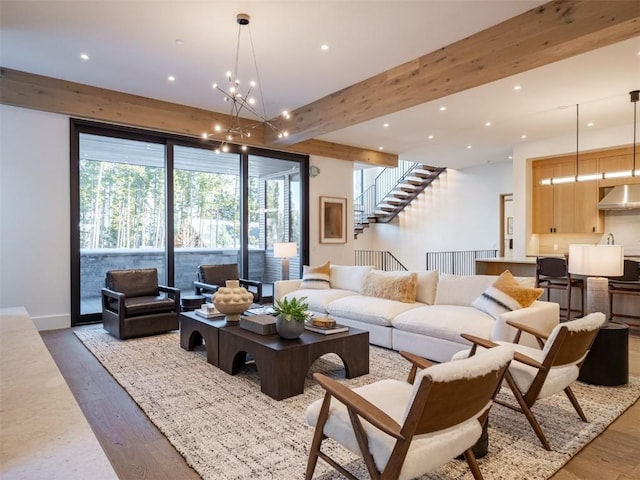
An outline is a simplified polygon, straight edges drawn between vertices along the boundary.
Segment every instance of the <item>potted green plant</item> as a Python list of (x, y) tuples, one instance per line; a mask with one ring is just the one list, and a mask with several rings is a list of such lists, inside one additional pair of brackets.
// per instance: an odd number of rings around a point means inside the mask
[(309, 317), (308, 305), (305, 301), (307, 297), (295, 298), (297, 297), (288, 298), (284, 297), (276, 301), (274, 308), (274, 312), (276, 316), (276, 330), (280, 336), (286, 339), (294, 339), (299, 337), (304, 330), (305, 323)]

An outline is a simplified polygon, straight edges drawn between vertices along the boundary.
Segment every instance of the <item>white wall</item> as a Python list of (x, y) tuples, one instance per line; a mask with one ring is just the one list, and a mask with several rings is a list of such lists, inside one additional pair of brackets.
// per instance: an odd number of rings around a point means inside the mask
[[(309, 197), (310, 206), (309, 219), (310, 223), (309, 230), (310, 239), (309, 243), (310, 257), (310, 265), (316, 265), (329, 261), (334, 264), (354, 265), (353, 210), (353, 162), (314, 156), (309, 159), (313, 165), (319, 167), (320, 175), (310, 178)], [(347, 225), (346, 229), (347, 239), (347, 244), (320, 244), (319, 215), (319, 204), (321, 196), (341, 197), (347, 199)]]
[(26, 109), (0, 105), (0, 308), (24, 306), (39, 329), (65, 328), (70, 326), (70, 239), (69, 210), (69, 120), (67, 116), (47, 113)]
[[(514, 147), (513, 156), (514, 217), (514, 256), (521, 256), (538, 253), (537, 235), (532, 235), (531, 214), (532, 196), (530, 159), (548, 156), (575, 153), (575, 135), (560, 137), (546, 139), (536, 142), (523, 143)], [(580, 151), (587, 151), (627, 145), (631, 145), (633, 141), (633, 124), (629, 123), (620, 127), (600, 130), (591, 130), (586, 134), (580, 135)]]
[[(0, 105), (0, 308), (24, 306), (40, 330), (70, 327), (71, 322), (70, 307), (70, 268), (69, 117), (26, 109)], [(320, 175), (310, 179), (310, 263), (315, 264), (328, 260), (338, 264), (354, 264), (353, 218), (353, 177), (352, 162), (313, 156), (312, 163), (321, 169)], [(347, 197), (347, 243), (336, 245), (319, 244), (319, 196)]]
[(500, 229), (500, 195), (512, 192), (512, 166), (509, 162), (492, 164), (461, 170), (449, 169), (444, 173), (389, 224), (372, 224), (355, 242), (356, 249), (389, 251), (395, 256), (410, 270), (423, 270), (426, 264), (426, 252), (487, 249), (499, 249)]

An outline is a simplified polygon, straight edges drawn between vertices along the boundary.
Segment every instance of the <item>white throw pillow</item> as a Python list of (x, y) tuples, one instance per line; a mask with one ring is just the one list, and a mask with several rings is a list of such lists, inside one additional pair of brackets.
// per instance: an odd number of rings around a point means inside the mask
[(541, 288), (530, 288), (521, 286), (512, 275), (508, 269), (498, 277), (498, 279), (490, 286), (473, 302), (473, 306), (497, 319), (500, 314), (516, 310), (530, 306), (535, 300), (541, 296), (544, 290)]
[(437, 270), (432, 270), (428, 271), (417, 271), (418, 278), (417, 282), (416, 299), (417, 302), (424, 303), (428, 305), (433, 305), (435, 302), (439, 275)]
[(362, 294), (362, 288), (364, 276), (374, 268), (371, 266), (356, 266), (334, 265), (330, 265), (330, 283), (332, 288), (334, 288), (354, 291)]
[(316, 266), (303, 265), (303, 272), (302, 281), (300, 287), (302, 289), (326, 289), (331, 288), (330, 281), (330, 263), (328, 260), (326, 263)]
[(439, 278), (435, 304), (438, 305), (451, 305), (472, 306), (473, 301), (496, 280), (497, 276), (485, 275), (474, 275), (468, 276), (445, 274), (441, 274)]

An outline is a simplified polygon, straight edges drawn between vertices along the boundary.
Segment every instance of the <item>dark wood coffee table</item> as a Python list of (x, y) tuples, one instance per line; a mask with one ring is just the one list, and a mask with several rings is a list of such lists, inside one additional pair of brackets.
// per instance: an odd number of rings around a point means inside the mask
[(204, 340), (207, 352), (207, 362), (217, 367), (219, 363), (219, 329), (227, 327), (231, 325), (226, 322), (223, 314), (218, 318), (214, 318), (208, 319), (199, 315), (193, 310), (188, 312), (181, 312), (179, 316), (180, 330), (180, 346), (184, 349), (191, 351), (197, 346), (202, 345)]
[(352, 378), (369, 373), (369, 332), (352, 328), (347, 332), (325, 335), (305, 331), (299, 339), (291, 340), (282, 339), (277, 335), (260, 335), (236, 326), (229, 326), (218, 331), (219, 368), (232, 375), (238, 373), (245, 363), (247, 353), (251, 354), (256, 363), (260, 379), (262, 392), (277, 400), (283, 399), (303, 393), (305, 379), (309, 369), (316, 359), (327, 353), (336, 353), (344, 361), (346, 378)]

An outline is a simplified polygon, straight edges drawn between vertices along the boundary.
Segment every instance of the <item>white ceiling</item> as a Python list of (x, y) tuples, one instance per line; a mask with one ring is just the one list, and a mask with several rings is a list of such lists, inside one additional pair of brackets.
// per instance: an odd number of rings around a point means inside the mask
[[(546, 2), (529, 0), (355, 1), (342, 0), (234, 1), (147, 0), (127, 1), (60, 1), (0, 0), (0, 62), (1, 66), (226, 113), (222, 95), (210, 88), (213, 82), (223, 83), (225, 72), (234, 68), (238, 27), (235, 14), (243, 12), (251, 14), (251, 32), (268, 116), (276, 116), (283, 108), (293, 110), (378, 73), (425, 54)], [(458, 169), (489, 162), (506, 161), (516, 143), (575, 133), (575, 105), (580, 103), (581, 135), (588, 135), (588, 128), (600, 129), (632, 123), (634, 111), (627, 92), (640, 88), (640, 36), (624, 42), (400, 112), (324, 135), (324, 140), (398, 153), (402, 159)], [(247, 31), (243, 30), (238, 77), (248, 77), (252, 62)], [(91, 55), (89, 61), (80, 60), (80, 53)], [(320, 51), (322, 42), (330, 46), (328, 51)], [(518, 92), (512, 89), (517, 83), (523, 87)], [(168, 75), (175, 75), (174, 83), (167, 80)]]

